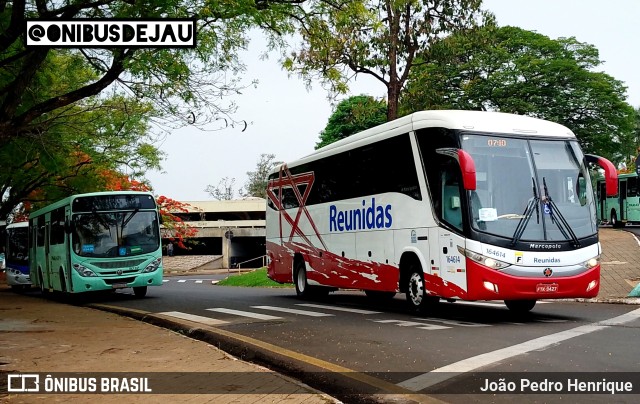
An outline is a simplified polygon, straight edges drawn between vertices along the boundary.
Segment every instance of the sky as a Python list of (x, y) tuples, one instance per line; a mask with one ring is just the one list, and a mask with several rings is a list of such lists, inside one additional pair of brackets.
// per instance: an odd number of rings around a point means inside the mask
[[(274, 154), (279, 161), (293, 161), (312, 152), (332, 112), (331, 102), (327, 98), (327, 93), (317, 82), (309, 90), (300, 77), (288, 75), (278, 64), (278, 54), (273, 54), (266, 61), (260, 58), (266, 44), (259, 35), (254, 35), (247, 51), (240, 56), (247, 67), (244, 77), (247, 83), (254, 79), (258, 80), (257, 88), (247, 89), (235, 99), (238, 109), (234, 116), (237, 120), (246, 120), (249, 124), (245, 131), (237, 127), (214, 131), (204, 131), (190, 127), (173, 130), (157, 146), (167, 154), (160, 171), (149, 171), (146, 176), (157, 195), (162, 195), (181, 201), (204, 201), (213, 199), (204, 189), (209, 185), (217, 186), (223, 178), (235, 178), (235, 190), (243, 188), (247, 181), (247, 171), (254, 171), (261, 154)], [(500, 26), (510, 25), (537, 32), (553, 39), (574, 36), (578, 41), (592, 44), (597, 48), (604, 63), (598, 69), (625, 83), (627, 87), (627, 101), (635, 108), (640, 107), (640, 44), (640, 25), (636, 22), (640, 14), (640, 1), (633, 0), (501, 0), (483, 0), (483, 8), (493, 12)], [(357, 82), (352, 83), (350, 95), (368, 94), (377, 98), (386, 97), (384, 85), (368, 77), (360, 77)]]

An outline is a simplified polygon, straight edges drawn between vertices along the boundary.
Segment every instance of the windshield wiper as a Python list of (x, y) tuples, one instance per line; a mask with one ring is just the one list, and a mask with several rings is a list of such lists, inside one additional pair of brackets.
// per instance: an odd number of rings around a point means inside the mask
[(577, 248), (581, 245), (575, 233), (570, 226), (550, 196), (548, 190), (545, 177), (543, 177), (543, 185), (545, 201), (549, 206), (549, 214), (551, 218), (552, 223), (556, 224), (562, 234), (568, 241), (570, 237), (573, 242), (573, 246)]
[(511, 245), (515, 246), (522, 236), (531, 217), (535, 208), (538, 224), (540, 220), (539, 207), (539, 198), (537, 193), (535, 181), (532, 176), (532, 181), (533, 197), (529, 199), (527, 206), (517, 226), (513, 235)]
[(139, 208), (136, 208), (131, 214), (128, 218), (124, 219), (123, 217), (123, 221), (121, 227), (121, 229), (122, 231), (134, 216), (136, 214), (139, 212)]

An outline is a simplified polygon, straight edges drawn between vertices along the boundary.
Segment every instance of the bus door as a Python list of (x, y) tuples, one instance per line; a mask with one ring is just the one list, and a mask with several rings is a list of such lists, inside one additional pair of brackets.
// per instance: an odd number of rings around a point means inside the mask
[(620, 217), (619, 218), (620, 222), (625, 222), (627, 219), (627, 179), (620, 179), (619, 184), (619, 212)]
[(598, 219), (602, 220), (607, 221), (609, 220), (607, 206), (606, 201), (607, 197), (606, 192), (606, 181), (598, 182), (597, 196), (599, 211)]
[[(467, 285), (465, 258), (459, 251), (458, 246), (464, 247), (464, 240), (461, 236), (440, 227), (439, 232), (439, 247), (438, 251), (439, 259), (439, 276), (445, 281), (444, 286), (448, 283), (452, 283), (466, 291)], [(448, 287), (443, 287), (442, 294), (447, 298), (464, 298), (456, 293), (457, 288)]]

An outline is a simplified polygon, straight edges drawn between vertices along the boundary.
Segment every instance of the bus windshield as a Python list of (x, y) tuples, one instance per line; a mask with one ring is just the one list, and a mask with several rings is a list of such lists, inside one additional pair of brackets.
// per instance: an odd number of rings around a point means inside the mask
[(20, 265), (28, 265), (28, 228), (26, 227), (7, 228), (7, 244), (8, 248), (5, 262)]
[(131, 211), (109, 212), (96, 212), (76, 214), (73, 216), (75, 229), (73, 236), (73, 249), (76, 254), (86, 257), (114, 257), (138, 255), (153, 252), (159, 248), (160, 239), (157, 216), (155, 211), (140, 211), (136, 210)]
[(588, 173), (584, 163), (583, 155), (576, 141), (547, 139), (538, 140), (464, 133), (461, 138), (462, 148), (474, 158), (477, 175), (477, 189), (468, 193), (472, 227), (478, 231), (514, 240), (532, 241), (537, 240), (559, 241), (574, 240), (596, 234), (595, 207)]

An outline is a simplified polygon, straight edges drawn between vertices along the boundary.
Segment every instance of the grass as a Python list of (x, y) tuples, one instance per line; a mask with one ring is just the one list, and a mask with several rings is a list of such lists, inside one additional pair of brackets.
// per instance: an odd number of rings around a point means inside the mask
[(225, 286), (257, 287), (291, 287), (291, 285), (278, 283), (272, 280), (267, 277), (267, 271), (264, 267), (254, 271), (242, 273), (238, 275), (232, 275), (216, 284), (218, 285)]

